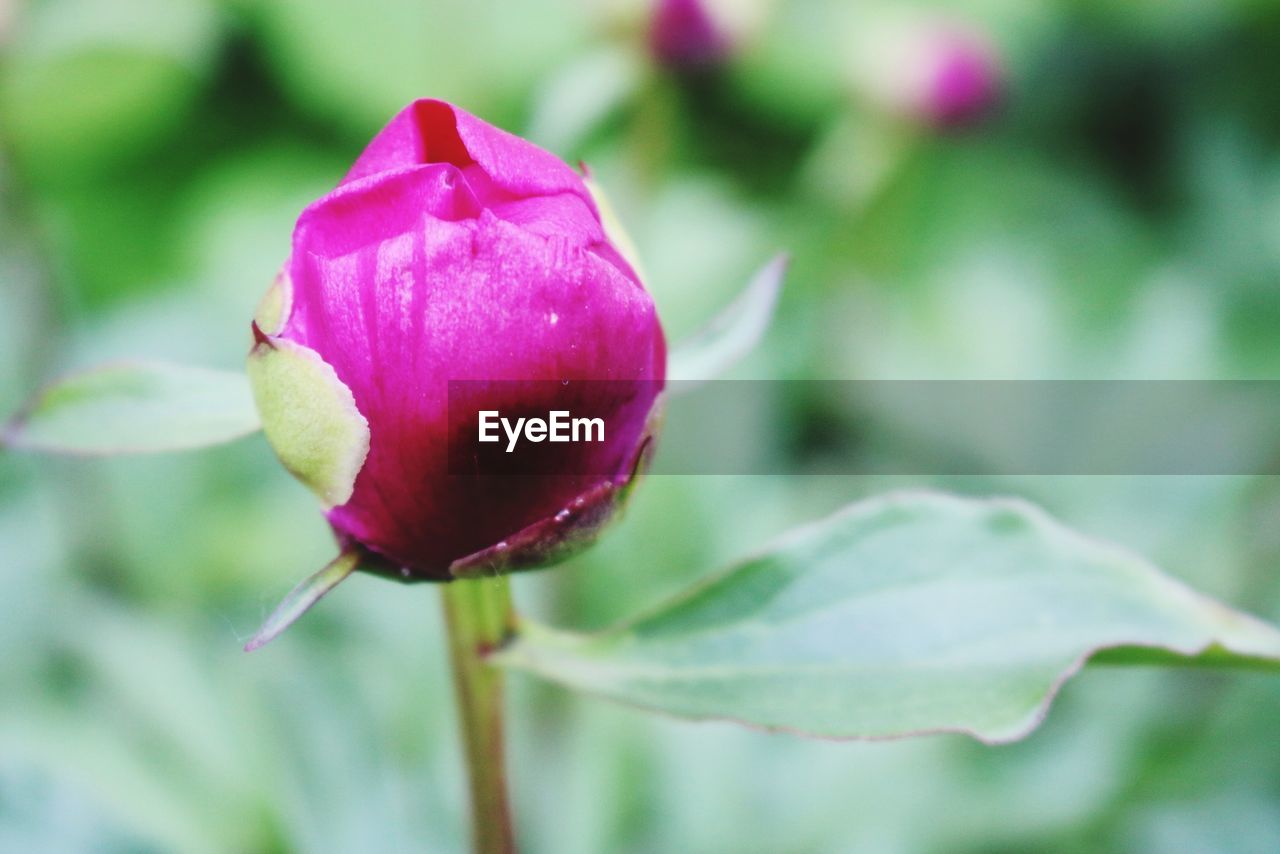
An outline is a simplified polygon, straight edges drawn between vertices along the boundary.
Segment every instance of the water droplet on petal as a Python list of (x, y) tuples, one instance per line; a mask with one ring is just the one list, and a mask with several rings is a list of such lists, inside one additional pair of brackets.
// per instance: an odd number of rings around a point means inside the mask
[(507, 550), (509, 548), (509, 544), (505, 541), (501, 541), (494, 546), (494, 550), (498, 552), (502, 552)]
[(564, 523), (569, 519), (571, 515), (570, 511), (566, 508), (557, 513), (554, 518), (557, 523)]

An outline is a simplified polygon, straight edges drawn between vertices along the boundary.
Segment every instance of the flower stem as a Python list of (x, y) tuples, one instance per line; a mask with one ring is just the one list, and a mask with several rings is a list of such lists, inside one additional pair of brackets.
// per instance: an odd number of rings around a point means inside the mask
[(487, 664), (483, 657), (504, 642), (514, 629), (514, 618), (507, 577), (501, 576), (454, 581), (441, 586), (458, 709), (470, 786), (473, 850), (478, 854), (509, 854), (516, 850), (507, 793), (504, 743), (503, 676), (500, 670)]

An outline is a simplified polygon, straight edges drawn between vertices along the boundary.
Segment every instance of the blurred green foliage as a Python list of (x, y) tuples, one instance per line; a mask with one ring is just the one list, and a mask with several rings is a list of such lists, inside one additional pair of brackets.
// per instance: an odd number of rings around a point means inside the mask
[[(849, 50), (890, 4), (802, 0), (740, 4), (760, 17), (723, 71), (690, 80), (654, 68), (643, 52), (643, 2), (342, 0), (20, 0), (0, 7), (0, 412), (58, 371), (128, 354), (232, 368), (242, 363), (252, 308), (284, 257), (297, 211), (332, 185), (372, 132), (412, 97), (439, 96), (590, 165), (637, 241), (664, 320), (673, 337), (695, 328), (779, 247), (795, 257), (776, 330), (737, 376), (769, 378), (1268, 378), (1280, 372), (1280, 11), (1265, 0), (976, 0), (910, 5), (985, 29), (1004, 57), (1007, 96), (995, 117), (963, 133), (936, 134), (881, 114), (849, 81)], [(238, 646), (290, 584), (332, 557), (318, 508), (257, 439), (202, 454), (105, 462), (0, 456), (0, 851), (456, 851), (463, 845), (463, 790), (434, 590), (354, 580), (270, 649), (246, 658)], [(1045, 728), (1025, 744), (991, 750), (953, 737), (884, 744), (832, 744), (655, 718), (515, 679), (512, 773), (528, 851), (935, 852), (1052, 851), (1265, 852), (1280, 850), (1280, 682), (1263, 676), (1097, 670), (1071, 686)], [(926, 484), (921, 477), (650, 477), (627, 519), (599, 546), (560, 570), (517, 580), (517, 600), (530, 612), (575, 627), (601, 626), (634, 612), (794, 524), (886, 487)], [(1273, 619), (1280, 617), (1280, 486), (1274, 478), (1055, 478), (937, 480), (949, 490), (1026, 495), (1082, 530), (1129, 544), (1206, 591)], [(792, 399), (736, 414), (800, 466), (873, 446), (844, 401)]]

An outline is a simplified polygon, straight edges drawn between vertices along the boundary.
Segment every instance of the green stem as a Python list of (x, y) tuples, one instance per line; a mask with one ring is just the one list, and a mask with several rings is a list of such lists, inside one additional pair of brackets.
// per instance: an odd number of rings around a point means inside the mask
[(502, 644), (513, 631), (514, 617), (507, 578), (503, 576), (455, 581), (442, 585), (442, 596), (471, 796), (472, 834), (473, 850), (478, 854), (510, 854), (516, 850), (506, 784), (502, 671), (485, 663), (484, 656)]

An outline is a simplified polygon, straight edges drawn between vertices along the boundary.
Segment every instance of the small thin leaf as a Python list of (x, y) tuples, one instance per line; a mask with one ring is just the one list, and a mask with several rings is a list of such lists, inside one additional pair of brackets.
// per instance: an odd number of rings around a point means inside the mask
[(245, 652), (251, 652), (262, 647), (279, 636), (327, 594), (345, 580), (360, 566), (363, 556), (359, 549), (347, 549), (323, 568), (294, 587), (268, 617), (257, 632), (244, 647)]
[(253, 433), (261, 427), (247, 379), (242, 373), (160, 363), (122, 362), (103, 366), (66, 376), (44, 389), (4, 429), (3, 444), (8, 447), (60, 453), (95, 455), (147, 453), (193, 449), (227, 442)]
[(882, 738), (957, 731), (994, 744), (1020, 739), (1039, 725), (1060, 685), (1102, 650), (1111, 663), (1183, 662), (1196, 665), (1280, 667), (1280, 629), (1236, 612), (1168, 578), (1138, 556), (1074, 533), (1026, 503), (1010, 500), (975, 500), (914, 492), (863, 502), (803, 530), (643, 619), (599, 635), (578, 635), (524, 623), (515, 641), (494, 659), (582, 691), (685, 717), (730, 719), (756, 726), (835, 738)]
[(690, 389), (695, 383), (718, 378), (753, 350), (767, 331), (772, 319), (789, 262), (787, 254), (780, 254), (763, 267), (740, 294), (702, 329), (674, 346), (669, 356), (667, 378), (674, 382), (673, 390)]

